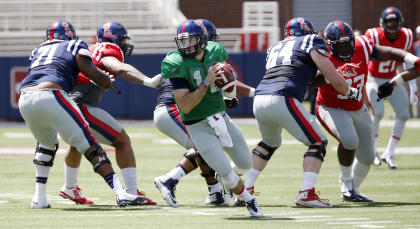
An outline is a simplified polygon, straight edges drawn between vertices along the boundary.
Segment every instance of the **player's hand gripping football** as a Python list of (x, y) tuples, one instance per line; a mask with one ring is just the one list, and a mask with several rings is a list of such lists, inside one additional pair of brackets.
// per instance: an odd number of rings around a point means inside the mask
[(219, 71), (223, 68), (223, 64), (222, 63), (218, 63), (213, 65), (209, 68), (209, 69), (208, 73), (205, 79), (209, 84), (214, 84), (214, 83), (216, 80), (221, 78), (220, 73), (221, 75), (221, 71)]
[(394, 86), (393, 84), (389, 82), (384, 82), (386, 83), (382, 84), (378, 87), (378, 91), (377, 94), (378, 98), (377, 101), (379, 101), (384, 98), (390, 96), (392, 94)]
[(354, 100), (358, 102), (360, 102), (362, 98), (362, 93), (356, 88), (350, 87), (349, 91), (347, 95), (347, 98), (350, 99)]

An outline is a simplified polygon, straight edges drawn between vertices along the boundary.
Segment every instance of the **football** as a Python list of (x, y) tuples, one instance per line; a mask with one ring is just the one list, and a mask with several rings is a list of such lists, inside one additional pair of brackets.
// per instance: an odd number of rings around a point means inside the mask
[[(222, 90), (227, 92), (231, 92), (234, 90), (235, 86), (235, 80), (236, 80), (233, 68), (228, 64), (223, 64), (223, 66), (221, 70), (219, 71), (223, 72), (219, 75), (223, 78), (218, 79), (215, 81), (215, 85)], [(217, 64), (221, 64), (222, 63), (216, 62), (215, 65)]]

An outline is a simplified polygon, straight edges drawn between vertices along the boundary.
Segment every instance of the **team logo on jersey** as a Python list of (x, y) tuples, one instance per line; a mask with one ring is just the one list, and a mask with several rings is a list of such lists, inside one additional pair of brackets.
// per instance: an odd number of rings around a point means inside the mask
[(357, 70), (360, 67), (355, 64), (351, 63), (341, 66), (338, 70), (338, 72), (343, 76), (347, 78), (357, 76)]
[(305, 23), (304, 19), (299, 17), (298, 19), (297, 17), (297, 20), (300, 24), (302, 29), (307, 30), (305, 31), (310, 31), (310, 30), (309, 26)]
[(103, 36), (108, 38), (115, 39), (116, 37), (113, 33), (112, 35), (112, 31), (110, 29), (110, 24), (108, 23), (103, 26), (104, 32)]
[(71, 29), (70, 28), (68, 23), (64, 21), (62, 22), (62, 26), (65, 30), (65, 35), (69, 37), (73, 37), (74, 35)]

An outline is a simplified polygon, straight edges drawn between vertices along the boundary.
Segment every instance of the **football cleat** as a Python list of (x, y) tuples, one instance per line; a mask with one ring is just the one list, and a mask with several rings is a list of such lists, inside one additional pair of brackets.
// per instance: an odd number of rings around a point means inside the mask
[(132, 206), (136, 206), (143, 205), (147, 202), (145, 197), (143, 196), (133, 195), (128, 193), (124, 190), (121, 192), (117, 193), (117, 199), (116, 197), (117, 203), (117, 205), (121, 207)]
[[(258, 196), (260, 194), (259, 192), (255, 192), (254, 190), (254, 186), (250, 187), (245, 189), (252, 195)], [(245, 201), (238, 197), (236, 199), (236, 205), (239, 206), (244, 206), (246, 205)]]
[(51, 208), (51, 206), (47, 201), (47, 196), (45, 195), (37, 195), (35, 194), (32, 199), (31, 206), (32, 209), (36, 209)]
[(396, 164), (394, 156), (386, 156), (382, 158), (382, 161), (386, 163), (390, 169), (397, 169), (397, 164)]
[(209, 193), (209, 194), (206, 199), (205, 204), (208, 205), (213, 205), (218, 206), (226, 204), (223, 198), (223, 191), (222, 191), (220, 192)]
[(373, 202), (373, 200), (372, 200), (366, 196), (365, 196), (359, 192), (354, 190), (349, 190), (348, 192), (342, 193), (342, 197), (341, 195), (343, 201), (352, 202)]
[(145, 192), (141, 191), (140, 192), (137, 188), (137, 195), (145, 197), (146, 201), (147, 202), (142, 205), (157, 205), (157, 203), (149, 198), (147, 197), (146, 196)]
[(228, 206), (235, 206), (236, 204), (235, 196), (234, 196), (233, 192), (228, 189), (224, 184), (222, 177), (216, 172), (216, 178), (222, 187), (223, 197), (223, 198), (225, 202)]
[(377, 152), (375, 152), (375, 156), (373, 164), (375, 165), (373, 166), (380, 166), (381, 164), (381, 160)]
[(318, 196), (319, 192), (317, 193), (315, 192), (315, 188), (311, 188), (313, 189), (303, 190), (305, 191), (299, 191), (298, 195), (295, 200), (295, 202), (298, 207), (317, 208), (331, 208), (332, 206), (329, 202), (328, 200), (319, 198)]
[(246, 206), (248, 210), (250, 218), (251, 217), (263, 217), (263, 213), (262, 210), (259, 205), (256, 199), (257, 198), (254, 198), (247, 202), (246, 201)]
[(176, 185), (178, 184), (178, 180), (168, 177), (164, 175), (165, 176), (161, 176), (154, 178), (154, 183), (155, 185), (159, 190), (164, 200), (171, 206), (175, 208), (177, 208), (178, 207), (175, 195)]
[(84, 197), (83, 193), (82, 195), (82, 190), (77, 186), (73, 188), (68, 188), (64, 185), (60, 190), (58, 195), (65, 199), (68, 199), (76, 203), (77, 204), (93, 204), (93, 202)]

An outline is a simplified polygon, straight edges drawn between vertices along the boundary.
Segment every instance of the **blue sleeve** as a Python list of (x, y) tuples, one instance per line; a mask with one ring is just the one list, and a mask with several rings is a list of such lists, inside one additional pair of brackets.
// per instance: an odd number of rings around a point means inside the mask
[(189, 89), (189, 84), (187, 80), (183, 78), (170, 78), (170, 81), (172, 85), (173, 89), (173, 90), (180, 89)]
[(311, 36), (310, 40), (311, 38), (312, 40), (312, 44), (313, 44), (311, 49), (310, 49), (308, 53), (313, 49), (315, 49), (319, 51), (321, 53), (327, 56), (329, 51), (327, 46), (324, 41), (319, 35)]

